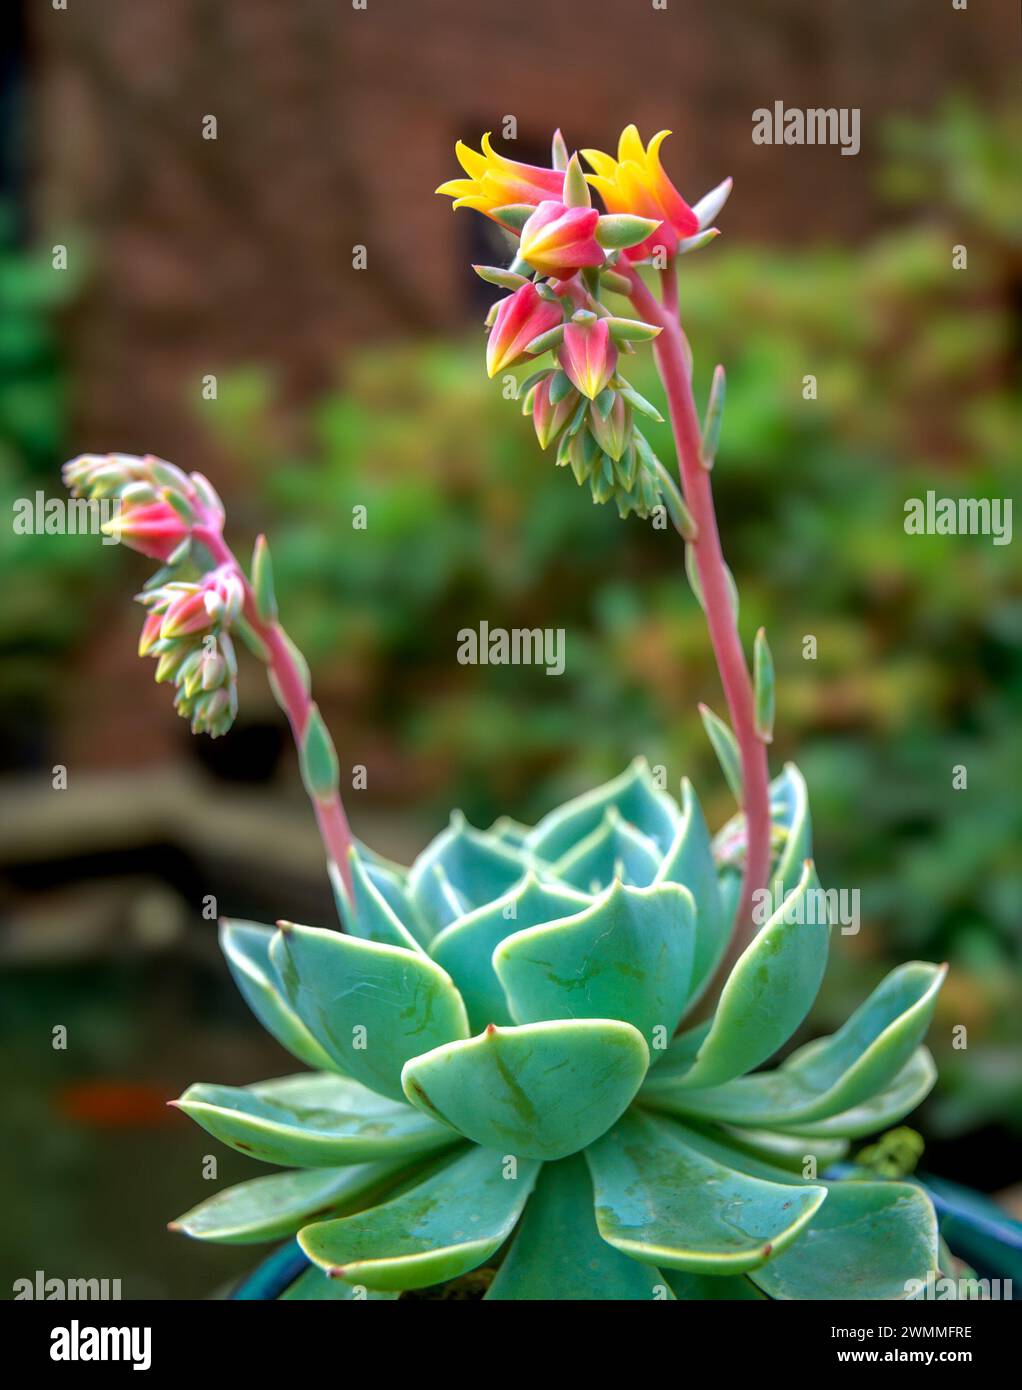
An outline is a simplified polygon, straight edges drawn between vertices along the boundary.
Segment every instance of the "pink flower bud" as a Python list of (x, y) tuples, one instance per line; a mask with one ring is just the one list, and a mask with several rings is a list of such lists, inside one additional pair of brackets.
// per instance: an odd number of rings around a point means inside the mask
[(612, 378), (616, 369), (618, 355), (605, 320), (592, 316), (580, 322), (573, 320), (566, 325), (563, 342), (558, 350), (558, 361), (574, 386), (586, 397), (593, 400), (604, 390)]
[(146, 656), (160, 638), (161, 629), (163, 621), (163, 615), (158, 612), (150, 612), (145, 619), (139, 641), (138, 652), (140, 657)]
[(211, 627), (214, 621), (207, 610), (205, 590), (201, 586), (188, 585), (186, 591), (179, 594), (171, 603), (163, 616), (160, 632), (161, 639), (171, 639), (203, 631)]
[(148, 557), (165, 563), (190, 532), (190, 528), (176, 509), (164, 500), (138, 505), (123, 505), (116, 515), (104, 524), (101, 529), (105, 534), (116, 537), (131, 548)]
[(531, 356), (525, 349), (532, 340), (560, 324), (564, 318), (560, 305), (543, 299), (532, 282), (528, 282), (500, 302), (487, 344), (486, 362), (488, 375), (491, 379), (499, 371)]
[(628, 405), (620, 394), (615, 393), (613, 401), (605, 418), (600, 412), (597, 406), (593, 406), (589, 414), (589, 429), (603, 451), (616, 461), (621, 459), (629, 439), (631, 431), (631, 415)]
[(583, 267), (601, 266), (606, 255), (594, 236), (600, 214), (592, 207), (567, 207), (558, 201), (548, 200), (540, 203), (521, 230), (520, 255), (539, 273), (561, 279), (568, 279)]
[(552, 374), (537, 385), (533, 396), (532, 407), (532, 416), (537, 438), (541, 448), (545, 450), (567, 425), (578, 406), (579, 398), (576, 390), (568, 390), (556, 404), (550, 404), (550, 388), (554, 378)]

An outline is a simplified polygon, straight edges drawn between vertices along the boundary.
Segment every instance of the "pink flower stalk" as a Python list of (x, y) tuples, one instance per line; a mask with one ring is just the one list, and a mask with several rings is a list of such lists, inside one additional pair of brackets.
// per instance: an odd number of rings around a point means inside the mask
[(533, 340), (561, 323), (564, 317), (560, 305), (544, 299), (532, 282), (527, 282), (500, 303), (487, 343), (486, 364), (490, 379), (498, 372), (532, 356), (526, 349)]
[(595, 231), (600, 218), (598, 211), (590, 207), (567, 207), (557, 200), (542, 201), (521, 229), (520, 254), (536, 272), (559, 279), (569, 279), (582, 268), (604, 265), (605, 252), (596, 239)]
[(618, 355), (606, 321), (581, 310), (565, 328), (564, 339), (558, 351), (559, 363), (573, 384), (581, 394), (593, 400), (608, 386), (616, 369)]

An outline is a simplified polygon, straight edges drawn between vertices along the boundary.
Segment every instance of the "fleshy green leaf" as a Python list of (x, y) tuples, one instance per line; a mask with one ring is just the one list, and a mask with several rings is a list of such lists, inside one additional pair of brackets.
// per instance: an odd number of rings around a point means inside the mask
[(726, 780), (736, 800), (741, 802), (743, 798), (743, 781), (740, 752), (736, 737), (728, 725), (704, 704), (699, 704), (699, 711), (705, 730), (716, 755)]
[(533, 1188), (540, 1164), (524, 1159), (509, 1162), (503, 1152), (474, 1147), (420, 1183), (383, 1204), (362, 1213), (306, 1227), (299, 1234), (299, 1242), (311, 1261), (342, 1276), (347, 1283), (385, 1291), (418, 1288), (450, 1280), (479, 1266), (502, 1245), (513, 1228)]
[[(937, 1079), (937, 1071), (931, 1055), (925, 1047), (919, 1047), (889, 1085), (874, 1096), (856, 1106), (829, 1117), (801, 1126), (799, 1132), (811, 1139), (857, 1138), (883, 1131), (896, 1124), (915, 1109), (931, 1091)], [(787, 1126), (777, 1125), (774, 1132), (786, 1130)]]
[(783, 846), (771, 876), (773, 882), (780, 880), (783, 894), (788, 893), (799, 880), (804, 861), (812, 856), (812, 834), (808, 795), (805, 779), (794, 763), (787, 763), (781, 775), (772, 782), (770, 789), (771, 817), (773, 825), (784, 832)]
[(583, 1157), (576, 1155), (544, 1166), (516, 1234), (485, 1299), (495, 1301), (564, 1301), (653, 1300), (673, 1297), (660, 1273), (621, 1254), (600, 1237), (594, 1217), (592, 1183)]
[(263, 1027), (292, 1055), (316, 1070), (334, 1071), (337, 1065), (315, 1039), (284, 998), (268, 953), (276, 929), (264, 925), (236, 920), (223, 920), (220, 926), (220, 945), (239, 991)]
[(775, 675), (772, 657), (764, 629), (760, 628), (756, 635), (754, 649), (755, 722), (757, 735), (763, 741), (768, 743), (772, 741), (775, 711)]
[(632, 1024), (652, 1050), (658, 1029), (665, 1038), (672, 1036), (688, 997), (694, 942), (694, 903), (687, 889), (673, 883), (647, 888), (631, 888), (617, 882), (590, 906), (570, 917), (527, 928), (507, 937), (493, 953), (493, 966), (505, 991), (515, 1023), (532, 1023), (559, 1018), (613, 1018)]
[(348, 933), (361, 939), (404, 948), (418, 952), (421, 948), (418, 942), (372, 880), (357, 850), (352, 846), (349, 856), (353, 896), (353, 911), (348, 910), (342, 881), (340, 885), (339, 900), (344, 926)]
[(598, 219), (595, 236), (599, 244), (606, 249), (611, 250), (627, 249), (639, 244), (655, 232), (660, 223), (656, 220), (629, 214), (611, 214), (602, 216)]
[(816, 872), (807, 864), (799, 887), (780, 905), (739, 958), (724, 984), (711, 1027), (693, 1063), (685, 1068), (666, 1055), (652, 1074), (647, 1089), (717, 1086), (745, 1074), (763, 1062), (788, 1040), (808, 1014), (825, 972), (829, 943), (825, 906), (821, 911)]
[(700, 1274), (677, 1270), (669, 1270), (664, 1275), (677, 1300), (706, 1301), (739, 1301), (762, 1300), (766, 1297), (745, 1275), (727, 1276)]
[(336, 793), (339, 783), (339, 765), (334, 744), (317, 705), (313, 703), (310, 707), (300, 746), (300, 765), (303, 782), (310, 797), (314, 800), (325, 800)]
[(814, 1158), (817, 1172), (824, 1171), (845, 1156), (849, 1147), (846, 1140), (814, 1137), (804, 1134), (783, 1133), (776, 1130), (757, 1130), (722, 1126), (727, 1142), (732, 1146), (779, 1167), (799, 1171), (804, 1167), (807, 1158)]
[(323, 1074), (307, 1074), (241, 1088), (202, 1083), (190, 1086), (175, 1104), (207, 1131), (229, 1146), (262, 1161), (305, 1168), (332, 1167), (391, 1159), (412, 1160), (418, 1155), (434, 1152), (458, 1141), (455, 1134), (405, 1105), (388, 1101), (348, 1078)]
[(398, 1292), (373, 1291), (351, 1285), (339, 1279), (331, 1279), (318, 1267), (314, 1265), (304, 1271), (280, 1296), (280, 1301), (392, 1301), (398, 1298)]
[(741, 1077), (723, 1085), (701, 1090), (651, 1086), (647, 1102), (671, 1113), (693, 1113), (743, 1126), (760, 1127), (781, 1124), (805, 1133), (806, 1126), (858, 1107), (887, 1087), (904, 1067), (925, 1034), (947, 968), (914, 961), (893, 971), (837, 1033), (802, 1047), (776, 1071)]
[(470, 912), (470, 903), (452, 885), (442, 864), (437, 862), (426, 867), (416, 881), (415, 890), (415, 906), (421, 920), (426, 923), (427, 944), (441, 931)]
[(596, 893), (606, 889), (616, 878), (642, 888), (653, 882), (661, 857), (655, 842), (624, 820), (615, 807), (607, 807), (601, 823), (558, 861), (553, 871), (561, 881), (583, 892)]
[(699, 1273), (738, 1274), (759, 1267), (794, 1241), (826, 1196), (826, 1189), (819, 1186), (793, 1186), (751, 1177), (703, 1151), (692, 1133), (673, 1123), (634, 1110), (586, 1153), (594, 1181), (597, 1224), (603, 1238), (627, 1255), (665, 1269), (681, 1269)]
[(429, 958), (419, 953), (314, 928), (288, 924), (275, 939), (270, 951), (288, 1001), (327, 1051), (348, 1074), (380, 1094), (402, 1101), (400, 1074), (406, 1060), (440, 1044), (468, 1036), (468, 1025), (463, 1002), (448, 975)]
[(690, 996), (695, 999), (709, 979), (727, 942), (729, 920), (724, 917), (708, 829), (699, 802), (687, 777), (682, 783), (681, 816), (674, 839), (668, 849), (657, 873), (655, 882), (671, 882), (683, 885), (692, 893), (696, 908), (696, 922), (694, 955)]
[[(507, 891), (524, 876), (527, 864), (521, 853), (496, 837), (488, 835), (469, 826), (460, 813), (454, 813), (447, 829), (437, 836), (416, 860), (409, 873), (408, 887), (414, 901), (436, 932), (465, 912), (489, 903)], [(440, 867), (457, 897), (460, 910), (450, 915), (437, 900), (436, 876), (433, 872), (436, 866)]]
[(590, 898), (568, 889), (542, 883), (530, 872), (519, 884), (501, 898), (458, 919), (438, 935), (431, 944), (430, 954), (451, 977), (465, 1001), (471, 1032), (480, 1032), (490, 1023), (508, 1025), (514, 1022), (504, 992), (491, 961), (494, 949), (508, 936), (522, 929), (569, 915), (587, 906)]
[(540, 858), (553, 864), (600, 825), (608, 808), (614, 807), (623, 818), (655, 843), (664, 854), (674, 838), (678, 814), (673, 800), (655, 785), (646, 760), (637, 757), (626, 771), (605, 785), (571, 800), (550, 813), (539, 822), (528, 837), (528, 848)]
[(275, 594), (271, 559), (268, 544), (264, 535), (259, 535), (255, 543), (252, 562), (252, 590), (259, 618), (265, 623), (272, 624), (277, 620), (277, 603)]
[(479, 1037), (442, 1046), (407, 1063), (403, 1075), (405, 1094), (424, 1112), (446, 1122), (477, 1143), (532, 1158), (552, 1160), (577, 1152), (606, 1131), (622, 1113), (637, 1092), (648, 1063), (648, 1049), (640, 1034), (626, 1022), (587, 1019), (540, 1023), (511, 1028), (490, 1027)]
[(724, 367), (719, 363), (714, 370), (703, 429), (700, 453), (702, 465), (708, 470), (712, 469), (718, 449), (726, 391), (726, 377)]
[(920, 1188), (907, 1183), (854, 1181), (830, 1184), (826, 1200), (792, 1248), (749, 1277), (772, 1299), (823, 1300), (894, 1300), (908, 1298), (910, 1280), (925, 1281), (928, 1272), (937, 1268), (937, 1222), (932, 1204)]
[(292, 1234), (312, 1219), (326, 1215), (338, 1216), (370, 1203), (408, 1171), (409, 1161), (403, 1156), (396, 1159), (332, 1169), (297, 1170), (256, 1178), (217, 1192), (171, 1223), (171, 1229), (179, 1230), (196, 1239), (225, 1244), (252, 1244)]

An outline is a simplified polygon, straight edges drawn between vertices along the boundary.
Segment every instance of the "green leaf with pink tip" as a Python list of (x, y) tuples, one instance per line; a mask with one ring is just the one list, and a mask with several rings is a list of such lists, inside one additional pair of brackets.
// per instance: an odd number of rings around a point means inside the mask
[(636, 1094), (648, 1064), (648, 1049), (640, 1033), (629, 1024), (606, 1018), (537, 1023), (511, 1028), (492, 1027), (470, 1041), (448, 1044), (407, 1062), (403, 1072), (404, 1093), (414, 1105), (478, 1143), (529, 1158), (555, 1160), (584, 1148), (614, 1124)]
[(418, 1155), (433, 1153), (456, 1142), (457, 1136), (436, 1122), (422, 1123), (425, 1117), (405, 1105), (387, 1100), (348, 1078), (323, 1074), (305, 1074), (243, 1088), (199, 1083), (188, 1088), (176, 1105), (209, 1133), (239, 1151), (262, 1161), (305, 1168), (332, 1167), (391, 1159), (413, 1160)]
[(859, 1181), (829, 1184), (827, 1199), (792, 1248), (749, 1276), (772, 1300), (896, 1300), (908, 1298), (911, 1281), (925, 1282), (928, 1273), (938, 1267), (936, 1214), (924, 1190), (910, 1183)]
[(223, 920), (220, 926), (220, 945), (239, 991), (263, 1027), (291, 1054), (315, 1070), (335, 1071), (338, 1065), (318, 1042), (281, 994), (269, 953), (276, 928), (238, 920)]
[(309, 927), (289, 925), (275, 939), (270, 954), (288, 1001), (316, 1038), (347, 1074), (381, 1095), (403, 1100), (400, 1079), (402, 1065), (409, 1059), (440, 1044), (469, 1036), (465, 1007), (449, 975), (422, 953)]
[(489, 1301), (630, 1301), (674, 1299), (665, 1279), (657, 1270), (626, 1257), (602, 1239), (597, 1228), (593, 1208), (592, 1182), (584, 1158), (578, 1154), (557, 1162), (544, 1165), (510, 1247), (485, 1298)]
[[(789, 1249), (776, 1254), (769, 1264), (749, 1274), (753, 1282), (773, 1299), (886, 1300), (907, 1298), (909, 1280), (923, 1280), (937, 1265), (937, 1222), (932, 1203), (922, 1189), (912, 1183), (848, 1181), (825, 1183), (827, 1198)], [(736, 1150), (730, 1141), (720, 1142), (700, 1133), (691, 1139), (702, 1151), (758, 1180), (790, 1183), (792, 1191), (804, 1192), (810, 1184), (799, 1174), (786, 1172), (767, 1160)]]
[(543, 818), (528, 835), (527, 848), (539, 858), (551, 863), (561, 858), (601, 825), (607, 809), (614, 808), (623, 819), (656, 844), (662, 854), (667, 851), (673, 840), (678, 818), (677, 807), (672, 798), (658, 788), (644, 759), (638, 757), (626, 771), (603, 786), (572, 799)]
[(387, 1291), (421, 1288), (453, 1279), (479, 1266), (498, 1250), (512, 1231), (533, 1188), (541, 1165), (528, 1159), (508, 1157), (506, 1151), (473, 1147), (387, 1202), (355, 1215), (305, 1227), (299, 1234), (299, 1244), (311, 1260), (324, 1269), (341, 1272), (346, 1283)]
[(829, 944), (826, 906), (814, 870), (807, 864), (800, 883), (769, 918), (735, 964), (723, 988), (710, 1028), (693, 1062), (685, 1049), (672, 1058), (670, 1049), (651, 1074), (647, 1091), (718, 1086), (745, 1074), (769, 1058), (792, 1036), (809, 1012), (825, 973)]
[(652, 1053), (659, 1038), (670, 1039), (688, 999), (694, 943), (694, 903), (688, 890), (675, 883), (636, 889), (616, 882), (587, 908), (569, 917), (520, 930), (507, 937), (493, 952), (493, 963), (516, 1023), (533, 1023), (556, 1018), (606, 1018), (628, 1022), (641, 1033)]
[(758, 1268), (793, 1242), (827, 1196), (824, 1186), (792, 1186), (749, 1176), (702, 1149), (695, 1135), (673, 1122), (634, 1110), (585, 1153), (593, 1176), (597, 1224), (602, 1238), (630, 1257), (663, 1269), (677, 1269), (706, 1274), (735, 1275)]
[(171, 1227), (201, 1241), (228, 1244), (249, 1244), (273, 1240), (293, 1233), (314, 1219), (345, 1214), (371, 1204), (409, 1172), (417, 1160), (403, 1157), (337, 1168), (317, 1168), (277, 1173), (243, 1182), (215, 1193), (171, 1223)]
[(430, 946), (430, 955), (451, 976), (465, 1003), (472, 1033), (480, 1032), (490, 1023), (507, 1025), (514, 1023), (503, 988), (492, 965), (493, 951), (506, 937), (522, 929), (569, 915), (586, 907), (590, 900), (586, 895), (561, 887), (542, 883), (531, 873), (508, 893), (489, 904), (459, 918), (435, 937)]
[(670, 1113), (697, 1115), (742, 1126), (757, 1127), (781, 1125), (806, 1133), (806, 1126), (858, 1108), (893, 1084), (926, 1033), (947, 968), (914, 961), (893, 971), (837, 1032), (797, 1050), (778, 1070), (739, 1078), (723, 1085), (699, 1090), (657, 1085), (643, 1095), (650, 1105)]

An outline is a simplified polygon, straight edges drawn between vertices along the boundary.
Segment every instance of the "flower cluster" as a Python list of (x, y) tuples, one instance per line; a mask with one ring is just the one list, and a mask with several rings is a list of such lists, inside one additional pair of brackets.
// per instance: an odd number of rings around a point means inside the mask
[(233, 563), (213, 567), (205, 546), (219, 537), (224, 523), (224, 507), (208, 480), (198, 473), (189, 474), (156, 456), (83, 455), (65, 464), (62, 478), (75, 496), (116, 499), (120, 505), (102, 530), (163, 566), (137, 598), (147, 610), (139, 644), (139, 654), (157, 659), (156, 682), (173, 680), (177, 691), (174, 708), (191, 723), (191, 731), (217, 737), (230, 729), (238, 712), (237, 661), (229, 629), (240, 620), (245, 599), (244, 581)]
[(148, 610), (139, 641), (139, 655), (157, 658), (156, 682), (173, 680), (177, 690), (175, 707), (179, 714), (190, 721), (192, 732), (205, 732), (214, 738), (228, 731), (237, 715), (237, 663), (229, 629), (241, 615), (245, 594), (241, 578), (231, 566), (222, 566), (206, 574), (200, 582), (170, 581), (142, 591), (136, 598)]
[(74, 497), (116, 500), (119, 504), (116, 513), (101, 529), (140, 553), (165, 564), (174, 564), (187, 549), (194, 528), (200, 525), (217, 533), (223, 529), (224, 512), (222, 503), (208, 480), (198, 473), (187, 475), (174, 465), (153, 456), (111, 455), (82, 455), (63, 465), (62, 478)]
[[(638, 414), (661, 422), (660, 413), (633, 388), (621, 370), (620, 358), (633, 352), (635, 343), (655, 339), (663, 325), (616, 316), (603, 301), (603, 293), (629, 294), (632, 267), (650, 261), (665, 267), (669, 258), (699, 248), (718, 233), (710, 224), (731, 191), (728, 179), (693, 208), (688, 205), (663, 171), (658, 152), (669, 131), (660, 131), (646, 147), (632, 124), (620, 136), (617, 159), (596, 149), (581, 152), (594, 173), (584, 174), (577, 154), (569, 158), (560, 131), (554, 137), (550, 170), (510, 160), (494, 152), (487, 134), (478, 153), (459, 141), (455, 151), (467, 177), (447, 181), (436, 191), (454, 197), (454, 206), (479, 210), (519, 239), (511, 267), (474, 266), (482, 279), (509, 291), (488, 314), (487, 369), (490, 377), (551, 353), (554, 359), (520, 384), (519, 392), (543, 450), (556, 443), (556, 463), (570, 468), (579, 484), (588, 483), (595, 502), (615, 501), (621, 514), (646, 516), (661, 501), (675, 517), (681, 506), (677, 491), (635, 421)], [(602, 213), (591, 205), (591, 187), (601, 194), (607, 211)]]

